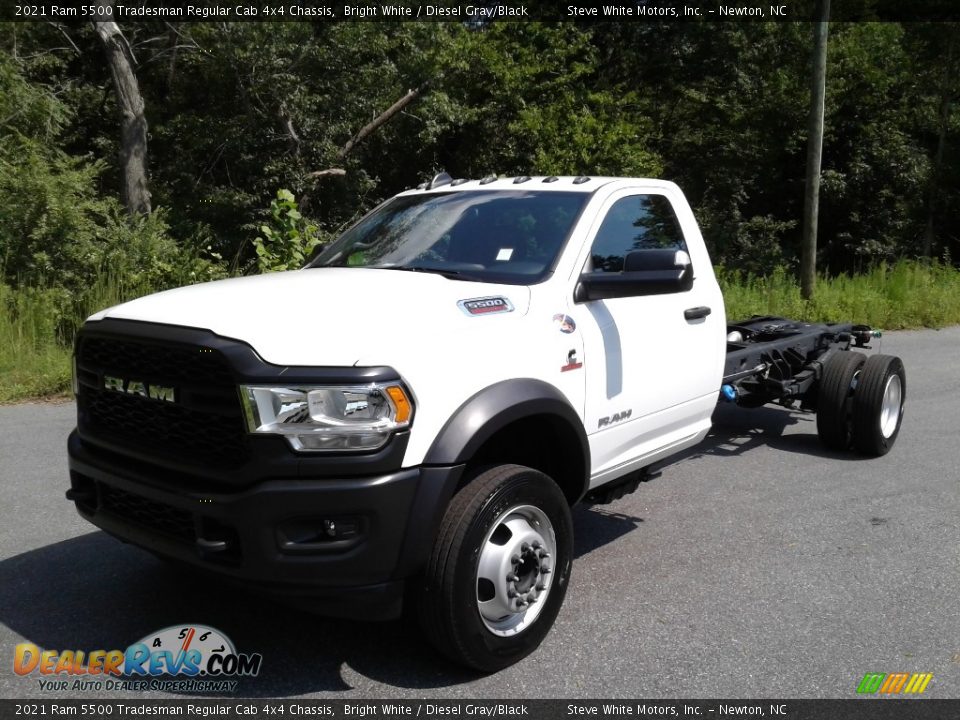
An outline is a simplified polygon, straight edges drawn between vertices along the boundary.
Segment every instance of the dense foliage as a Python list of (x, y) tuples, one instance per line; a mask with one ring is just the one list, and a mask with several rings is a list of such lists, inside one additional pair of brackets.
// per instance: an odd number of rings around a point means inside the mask
[[(655, 175), (678, 181), (690, 198), (717, 262), (760, 275), (795, 264), (799, 251), (809, 87), (811, 26), (787, 23), (461, 24), (419, 23), (144, 23), (121, 26), (133, 52), (149, 125), (149, 179), (155, 213), (131, 221), (119, 205), (119, 122), (106, 59), (90, 26), (0, 25), (0, 267), (8, 284), (42, 279), (74, 290), (104, 271), (146, 278), (155, 285), (213, 276), (220, 257), (235, 273), (289, 266), (300, 259), (283, 237), (313, 241), (330, 235), (384, 198), (443, 169), (456, 176), (479, 177), (489, 173)], [(858, 270), (895, 257), (957, 257), (960, 221), (960, 31), (950, 24), (834, 23), (830, 35), (820, 232), (820, 269), (833, 273)], [(412, 89), (415, 99), (358, 143), (349, 142), (359, 131)], [(344, 172), (314, 175), (331, 167)]]

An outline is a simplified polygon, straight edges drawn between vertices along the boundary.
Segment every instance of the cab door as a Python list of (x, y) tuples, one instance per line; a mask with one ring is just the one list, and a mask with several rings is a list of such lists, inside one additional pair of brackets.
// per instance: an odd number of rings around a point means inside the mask
[[(645, 289), (628, 296), (576, 302), (571, 306), (581, 330), (587, 362), (585, 420), (592, 456), (591, 486), (597, 486), (698, 441), (708, 430), (722, 374), (725, 322), (722, 299), (704, 244), (683, 195), (666, 190), (619, 190), (606, 200), (593, 228), (589, 254), (583, 263), (582, 272), (624, 275), (624, 262), (637, 263), (637, 253), (658, 253), (660, 258), (676, 250), (678, 258), (689, 257), (694, 279), (686, 289), (664, 292)], [(695, 235), (694, 242), (687, 243), (686, 224)]]

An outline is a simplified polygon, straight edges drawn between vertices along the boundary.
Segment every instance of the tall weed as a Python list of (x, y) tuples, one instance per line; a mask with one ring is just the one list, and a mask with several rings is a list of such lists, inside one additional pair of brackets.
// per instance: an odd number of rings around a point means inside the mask
[(902, 260), (894, 264), (882, 263), (860, 275), (819, 276), (813, 300), (805, 301), (801, 298), (799, 284), (793, 276), (779, 268), (766, 278), (719, 268), (718, 275), (724, 294), (728, 319), (732, 321), (744, 319), (754, 315), (776, 315), (809, 322), (827, 322), (850, 321), (887, 329), (938, 327), (960, 323), (960, 271), (948, 263)]

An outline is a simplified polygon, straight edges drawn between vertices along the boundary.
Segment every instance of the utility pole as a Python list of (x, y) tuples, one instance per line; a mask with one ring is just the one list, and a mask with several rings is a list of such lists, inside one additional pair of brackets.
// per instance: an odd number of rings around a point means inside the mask
[(811, 102), (808, 123), (808, 139), (800, 272), (801, 296), (808, 301), (813, 296), (816, 277), (817, 236), (821, 163), (824, 128), (824, 107), (827, 43), (830, 0), (818, 0), (818, 19), (814, 26), (814, 47), (812, 55), (813, 65), (811, 88)]

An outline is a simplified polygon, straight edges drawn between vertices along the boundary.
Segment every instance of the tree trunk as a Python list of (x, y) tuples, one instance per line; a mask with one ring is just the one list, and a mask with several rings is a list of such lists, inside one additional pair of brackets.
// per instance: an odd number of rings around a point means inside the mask
[(807, 300), (812, 298), (815, 286), (820, 176), (824, 126), (824, 107), (827, 41), (830, 0), (818, 0), (819, 20), (814, 25), (814, 43), (810, 109), (808, 123), (808, 141), (800, 274), (802, 297)]
[[(148, 188), (147, 167), (147, 123), (144, 112), (144, 103), (133, 67), (134, 63), (131, 49), (117, 24), (113, 22), (94, 22), (93, 26), (104, 48), (112, 78), (121, 121), (120, 163), (121, 175), (121, 199), (131, 216), (150, 214), (151, 210), (150, 193)], [(110, 0), (98, 0), (101, 6), (111, 5)]]

